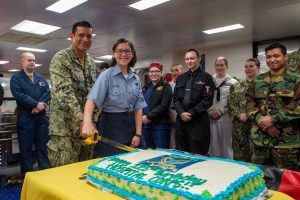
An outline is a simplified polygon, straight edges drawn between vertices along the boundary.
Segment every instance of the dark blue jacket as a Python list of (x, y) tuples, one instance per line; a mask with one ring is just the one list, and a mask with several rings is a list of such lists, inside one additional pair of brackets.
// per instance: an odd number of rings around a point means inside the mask
[(43, 102), (47, 104), (50, 100), (51, 96), (50, 93), (50, 89), (48, 84), (46, 80), (43, 76), (39, 74), (34, 72), (34, 83), (33, 83), (23, 70), (11, 76), (10, 85), (10, 87), (12, 94), (16, 100), (18, 108), (18, 111), (26, 111), (31, 112), (33, 108), (37, 106), (38, 102)]
[[(152, 93), (151, 92), (150, 105), (150, 111), (147, 115), (147, 118), (156, 123), (171, 123), (170, 114), (169, 115), (170, 106), (172, 99), (172, 95), (173, 95), (171, 86), (167, 83), (162, 80), (160, 80), (154, 87)], [(145, 94), (151, 82), (143, 87), (143, 93)]]

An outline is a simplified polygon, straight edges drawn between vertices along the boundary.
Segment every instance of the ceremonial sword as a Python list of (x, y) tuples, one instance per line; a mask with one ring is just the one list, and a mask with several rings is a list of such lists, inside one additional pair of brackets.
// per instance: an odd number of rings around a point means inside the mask
[(84, 142), (85, 144), (90, 145), (94, 144), (99, 141), (101, 141), (110, 145), (119, 149), (121, 149), (125, 151), (131, 152), (135, 151), (135, 149), (126, 145), (119, 143), (104, 137), (99, 135), (97, 131), (96, 130), (92, 133), (91, 137), (85, 139)]
[[(119, 149), (121, 149), (125, 151), (131, 152), (135, 151), (135, 149), (126, 145), (124, 145), (120, 143), (114, 141), (99, 135), (97, 130), (94, 130), (91, 136), (85, 139), (84, 142), (87, 145), (91, 145), (96, 143), (100, 141), (101, 141)], [(87, 175), (87, 173), (83, 173), (79, 178), (81, 180), (85, 180)]]

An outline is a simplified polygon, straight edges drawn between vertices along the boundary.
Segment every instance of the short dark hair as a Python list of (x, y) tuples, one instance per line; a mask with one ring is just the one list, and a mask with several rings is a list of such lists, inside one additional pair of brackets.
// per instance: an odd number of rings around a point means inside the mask
[(92, 27), (90, 23), (86, 21), (79, 21), (75, 23), (74, 22), (72, 29), (72, 33), (75, 34), (77, 30), (77, 27), (85, 27), (93, 29), (92, 28)]
[(266, 53), (271, 50), (278, 48), (280, 48), (282, 53), (284, 54), (282, 55), (286, 55), (287, 53), (286, 47), (282, 44), (280, 43), (275, 43), (271, 44), (265, 48), (265, 53)]
[(184, 53), (186, 54), (188, 52), (195, 52), (198, 58), (200, 58), (200, 55), (198, 50), (193, 48), (189, 49)]
[[(129, 64), (128, 63), (128, 67), (134, 67), (134, 66), (137, 61), (137, 57), (136, 52), (135, 50), (132, 42), (124, 38), (121, 38), (117, 40), (114, 44), (112, 48), (112, 50), (114, 53), (116, 49), (119, 44), (123, 43), (127, 43), (130, 47), (132, 51), (133, 55), (133, 57)], [(112, 66), (116, 65), (116, 60), (113, 56), (112, 61), (111, 67)]]
[(110, 68), (110, 67), (109, 63), (106, 62), (102, 62), (99, 66), (100, 69), (106, 69)]
[(250, 61), (254, 62), (258, 69), (260, 69), (260, 61), (258, 59), (254, 58), (250, 58), (246, 60), (247, 61), (245, 62)]

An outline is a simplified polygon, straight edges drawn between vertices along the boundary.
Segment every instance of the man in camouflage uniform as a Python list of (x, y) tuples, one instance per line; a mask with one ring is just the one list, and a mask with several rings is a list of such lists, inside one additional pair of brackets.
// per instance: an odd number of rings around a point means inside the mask
[(300, 49), (297, 51), (295, 51), (289, 54), (288, 57), (286, 64), (287, 62), (287, 68), (294, 72), (296, 72), (300, 73)]
[(96, 77), (96, 66), (94, 60), (85, 53), (90, 48), (92, 41), (92, 27), (87, 21), (81, 21), (74, 24), (71, 35), (72, 44), (69, 48), (59, 51), (53, 58), (50, 65), (50, 72), (52, 83), (51, 117), (50, 118), (50, 140), (48, 144), (48, 153), (52, 166), (59, 166), (76, 162), (89, 159), (91, 158), (91, 148), (83, 145), (79, 138), (80, 132), (79, 124), (83, 117), (83, 113), (86, 97), (88, 93), (95, 81)]
[(249, 118), (253, 121), (251, 132), (251, 138), (253, 146), (253, 153), (251, 161), (258, 164), (271, 165), (275, 165), (276, 167), (287, 168), (294, 170), (300, 170), (299, 165), (300, 132), (296, 121), (300, 118), (300, 74), (292, 72), (285, 67), (285, 63), (287, 59), (286, 47), (281, 44), (276, 43), (270, 45), (265, 49), (266, 55), (266, 63), (270, 69), (270, 71), (259, 75), (254, 79), (253, 87), (248, 90), (247, 94), (248, 102), (247, 109)]

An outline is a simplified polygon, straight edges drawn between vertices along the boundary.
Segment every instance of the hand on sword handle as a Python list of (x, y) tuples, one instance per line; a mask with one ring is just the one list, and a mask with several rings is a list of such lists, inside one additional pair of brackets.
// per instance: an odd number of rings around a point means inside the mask
[(84, 143), (87, 145), (91, 145), (95, 144), (100, 140), (100, 136), (99, 136), (97, 131), (94, 131), (91, 136), (92, 137), (89, 137), (85, 139), (84, 138)]
[(94, 123), (90, 122), (81, 121), (79, 125), (80, 127), (80, 139), (84, 140), (85, 144), (89, 145), (97, 143), (98, 140), (97, 135), (98, 137), (98, 132), (96, 128)]

